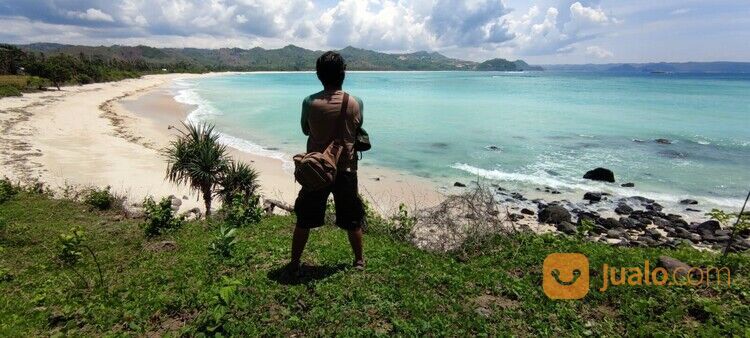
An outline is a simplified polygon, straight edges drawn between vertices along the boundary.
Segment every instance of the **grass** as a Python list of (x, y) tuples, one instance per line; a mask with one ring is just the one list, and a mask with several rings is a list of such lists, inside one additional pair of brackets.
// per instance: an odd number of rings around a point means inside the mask
[[(0, 206), (0, 336), (95, 335), (190, 335), (211, 334), (272, 335), (401, 335), (412, 336), (517, 335), (521, 336), (584, 335), (750, 335), (749, 255), (731, 255), (726, 263), (733, 268), (732, 287), (618, 287), (602, 293), (595, 290), (602, 284), (595, 274), (590, 294), (582, 301), (552, 301), (542, 293), (541, 265), (547, 254), (554, 252), (581, 252), (588, 256), (593, 270), (605, 263), (615, 266), (637, 266), (664, 253), (694, 265), (715, 265), (716, 255), (683, 248), (676, 250), (618, 248), (561, 237), (520, 235), (512, 238), (498, 238), (467, 260), (425, 252), (384, 235), (368, 234), (365, 239), (368, 267), (364, 273), (348, 268), (351, 256), (345, 234), (330, 226), (313, 232), (306, 254), (307, 272), (305, 279), (295, 282), (282, 278), (280, 270), (287, 260), (293, 217), (271, 217), (254, 226), (237, 229), (237, 244), (232, 258), (220, 259), (208, 250), (218, 225), (192, 221), (173, 233), (146, 241), (138, 220), (127, 220), (114, 211), (99, 211), (78, 203), (22, 192)], [(93, 287), (99, 276), (91, 257), (84, 256), (81, 271), (93, 286), (87, 290), (72, 271), (57, 264), (58, 236), (79, 225), (102, 266), (106, 288)], [(154, 250), (155, 244), (168, 239), (177, 242), (174, 250)]]
[(47, 81), (41, 78), (33, 76), (17, 75), (0, 75), (0, 97), (21, 96), (23, 92), (35, 91), (40, 89), (46, 85)]

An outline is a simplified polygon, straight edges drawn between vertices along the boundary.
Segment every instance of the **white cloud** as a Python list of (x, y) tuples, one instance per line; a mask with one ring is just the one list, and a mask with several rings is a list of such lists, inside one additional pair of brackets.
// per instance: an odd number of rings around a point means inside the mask
[(676, 9), (670, 12), (669, 14), (674, 16), (686, 14), (692, 11), (691, 10), (690, 8), (678, 8), (680, 9)]
[(610, 51), (598, 46), (588, 46), (585, 51), (586, 55), (593, 56), (597, 58), (602, 59), (610, 58), (614, 56), (614, 54)]
[(112, 16), (101, 11), (101, 10), (93, 8), (88, 8), (85, 12), (75, 11), (68, 11), (67, 14), (70, 17), (77, 18), (90, 21), (92, 21), (115, 22)]
[[(573, 45), (579, 42), (597, 37), (601, 28), (619, 21), (606, 15), (602, 9), (584, 6), (579, 2), (575, 2), (565, 9), (566, 13), (561, 13), (556, 7), (549, 7), (543, 14), (538, 6), (533, 6), (524, 14), (519, 17), (508, 19), (509, 31), (516, 36), (510, 43), (520, 55), (541, 55), (569, 53), (575, 49)], [(560, 22), (562, 14), (566, 14), (568, 22)]]

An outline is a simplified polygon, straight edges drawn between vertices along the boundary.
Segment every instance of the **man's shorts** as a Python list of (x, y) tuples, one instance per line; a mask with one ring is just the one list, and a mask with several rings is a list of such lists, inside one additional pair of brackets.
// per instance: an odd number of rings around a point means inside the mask
[(303, 228), (312, 229), (324, 225), (325, 219), (326, 206), (329, 195), (333, 193), (336, 212), (336, 225), (341, 228), (347, 230), (355, 230), (361, 227), (364, 221), (365, 212), (363, 204), (358, 193), (358, 180), (356, 172), (352, 172), (340, 171), (337, 175), (335, 182), (330, 186), (321, 190), (309, 191), (304, 189), (300, 190), (294, 207), (297, 218), (297, 226)]

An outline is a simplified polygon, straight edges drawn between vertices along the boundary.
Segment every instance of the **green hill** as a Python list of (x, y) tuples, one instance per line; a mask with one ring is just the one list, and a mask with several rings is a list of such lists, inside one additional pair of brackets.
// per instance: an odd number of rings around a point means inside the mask
[[(289, 71), (314, 70), (315, 60), (323, 52), (306, 49), (292, 45), (277, 49), (265, 49), (258, 47), (250, 49), (233, 48), (211, 49), (187, 48), (182, 49), (172, 48), (157, 48), (145, 46), (80, 46), (42, 43), (17, 46), (26, 52), (53, 54), (65, 54), (73, 56), (85, 55), (90, 58), (100, 58), (104, 60), (138, 61), (158, 66), (162, 65), (187, 64), (201, 71)], [(357, 48), (349, 46), (340, 51), (347, 61), (350, 70), (486, 70), (479, 63), (450, 58), (438, 53), (421, 51), (413, 53), (392, 54)], [(528, 69), (534, 68), (519, 60), (516, 68), (509, 70)]]

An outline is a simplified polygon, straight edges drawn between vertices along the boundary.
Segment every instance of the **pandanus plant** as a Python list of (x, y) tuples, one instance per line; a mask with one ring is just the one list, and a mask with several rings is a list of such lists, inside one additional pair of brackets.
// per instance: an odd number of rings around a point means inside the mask
[(258, 192), (259, 185), (258, 182), (258, 173), (250, 166), (244, 163), (232, 161), (227, 167), (220, 179), (220, 187), (217, 194), (222, 200), (225, 205), (231, 205), (232, 199), (236, 196), (244, 196), (245, 200), (241, 202), (246, 203), (254, 195)]
[(206, 217), (211, 216), (211, 205), (215, 187), (219, 184), (222, 176), (230, 162), (226, 147), (218, 142), (219, 135), (214, 129), (213, 125), (202, 123), (195, 124), (183, 123), (185, 130), (177, 129), (181, 134), (179, 138), (171, 142), (169, 146), (163, 151), (168, 163), (166, 177), (169, 181), (179, 184), (186, 184), (193, 190), (199, 191), (204, 199)]

